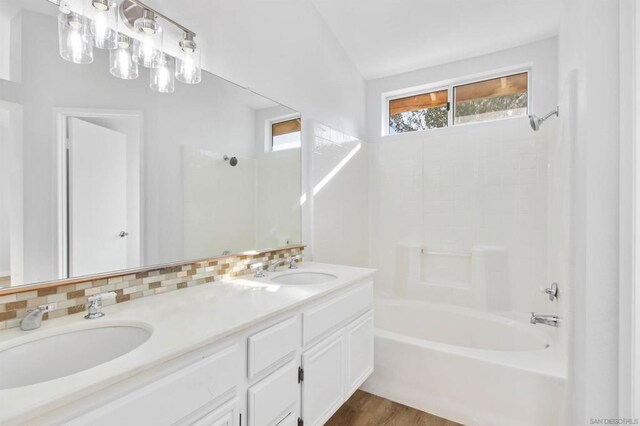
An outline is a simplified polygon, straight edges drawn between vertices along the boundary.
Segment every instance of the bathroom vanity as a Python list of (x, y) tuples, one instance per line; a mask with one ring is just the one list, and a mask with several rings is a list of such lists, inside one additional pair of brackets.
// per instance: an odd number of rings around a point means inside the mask
[[(0, 389), (0, 424), (35, 423), (84, 425), (169, 424), (224, 425), (322, 425), (373, 371), (373, 270), (305, 262), (295, 271), (284, 269), (256, 279), (251, 275), (105, 307), (103, 319), (86, 320), (81, 313), (43, 322), (42, 328), (33, 332), (7, 330), (0, 334), (0, 353), (9, 348), (97, 328), (108, 328), (117, 335), (119, 329), (139, 328), (150, 334), (138, 347), (121, 356), (77, 373), (26, 386)], [(79, 339), (75, 344), (82, 345), (87, 358), (93, 357), (92, 349), (101, 345), (88, 339)], [(42, 354), (43, 363), (56, 354)]]

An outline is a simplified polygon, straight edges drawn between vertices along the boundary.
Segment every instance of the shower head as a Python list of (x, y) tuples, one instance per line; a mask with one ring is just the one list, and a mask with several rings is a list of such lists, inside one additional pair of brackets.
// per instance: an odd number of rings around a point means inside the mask
[(530, 124), (532, 128), (534, 131), (538, 131), (543, 122), (549, 118), (554, 115), (559, 116), (559, 107), (556, 107), (556, 109), (548, 114), (541, 118), (537, 116), (534, 114), (530, 114), (529, 116)]
[(226, 162), (230, 162), (228, 163), (233, 167), (235, 167), (238, 163), (238, 159), (235, 157), (230, 157), (225, 154), (222, 159)]

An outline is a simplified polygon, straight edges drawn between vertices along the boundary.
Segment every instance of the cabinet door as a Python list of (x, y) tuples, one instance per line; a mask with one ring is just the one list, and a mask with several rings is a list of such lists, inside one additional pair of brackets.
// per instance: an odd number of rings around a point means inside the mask
[(300, 395), (300, 388), (298, 382), (298, 362), (291, 361), (283, 367), (277, 370), (253, 386), (248, 391), (248, 414), (249, 426), (273, 426), (278, 424), (284, 419), (288, 417), (297, 418)]
[(239, 409), (239, 399), (235, 399), (201, 418), (193, 423), (193, 426), (239, 426), (240, 422)]
[(302, 358), (302, 366), (304, 370), (304, 379), (302, 385), (302, 417), (306, 426), (323, 425), (344, 401), (345, 393), (345, 340), (343, 330), (330, 337), (303, 353)]
[(362, 384), (373, 371), (374, 363), (374, 334), (373, 311), (369, 311), (348, 326), (346, 332), (347, 360), (346, 364), (347, 372), (347, 398), (356, 391), (358, 387)]

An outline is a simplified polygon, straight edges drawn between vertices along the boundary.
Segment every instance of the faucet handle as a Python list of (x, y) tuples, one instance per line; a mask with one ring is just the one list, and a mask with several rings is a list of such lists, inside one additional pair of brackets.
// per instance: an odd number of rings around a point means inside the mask
[(87, 297), (88, 302), (92, 303), (97, 302), (101, 302), (102, 300), (109, 299), (115, 299), (117, 295), (117, 293), (113, 291), (109, 292), (100, 293), (92, 296)]
[(93, 319), (100, 318), (106, 315), (102, 312), (102, 300), (107, 299), (116, 299), (117, 293), (112, 291), (89, 296), (87, 299), (89, 303), (87, 316), (86, 314), (84, 319)]
[(298, 267), (296, 261), (301, 260), (301, 256), (297, 255), (289, 258), (287, 260), (289, 264), (289, 269), (298, 269)]
[(547, 294), (549, 298), (550, 301), (553, 301), (558, 298), (558, 284), (554, 282), (555, 283), (552, 283), (550, 287), (541, 290), (541, 292)]
[(41, 312), (43, 314), (49, 312), (50, 312), (56, 309), (56, 303), (52, 303), (50, 304), (40, 305), (33, 309), (28, 310), (27, 312), (29, 313), (37, 311)]
[(258, 262), (251, 265), (251, 269), (253, 269), (256, 271), (254, 275), (254, 277), (258, 278), (262, 278), (265, 277), (264, 270), (264, 265), (262, 262)]

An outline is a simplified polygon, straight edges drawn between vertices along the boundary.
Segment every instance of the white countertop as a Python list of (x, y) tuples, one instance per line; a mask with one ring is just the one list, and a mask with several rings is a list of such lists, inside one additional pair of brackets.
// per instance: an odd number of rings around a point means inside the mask
[[(39, 415), (130, 377), (135, 374), (202, 347), (292, 309), (350, 285), (373, 275), (374, 270), (370, 269), (306, 262), (302, 262), (298, 271), (314, 271), (330, 273), (339, 276), (335, 280), (320, 284), (308, 285), (280, 285), (271, 283), (268, 278), (255, 278), (251, 275), (231, 280), (226, 280), (103, 307), (106, 317), (93, 320), (84, 320), (85, 312), (42, 322), (41, 328), (28, 332), (18, 329), (11, 329), (0, 332), (0, 350), (41, 338), (74, 330), (111, 325), (141, 325), (152, 329), (153, 333), (149, 340), (131, 352), (106, 363), (75, 374), (50, 381), (17, 388), (0, 390), (0, 422), (17, 421), (27, 412), (30, 417)], [(266, 274), (275, 277), (287, 270)]]

